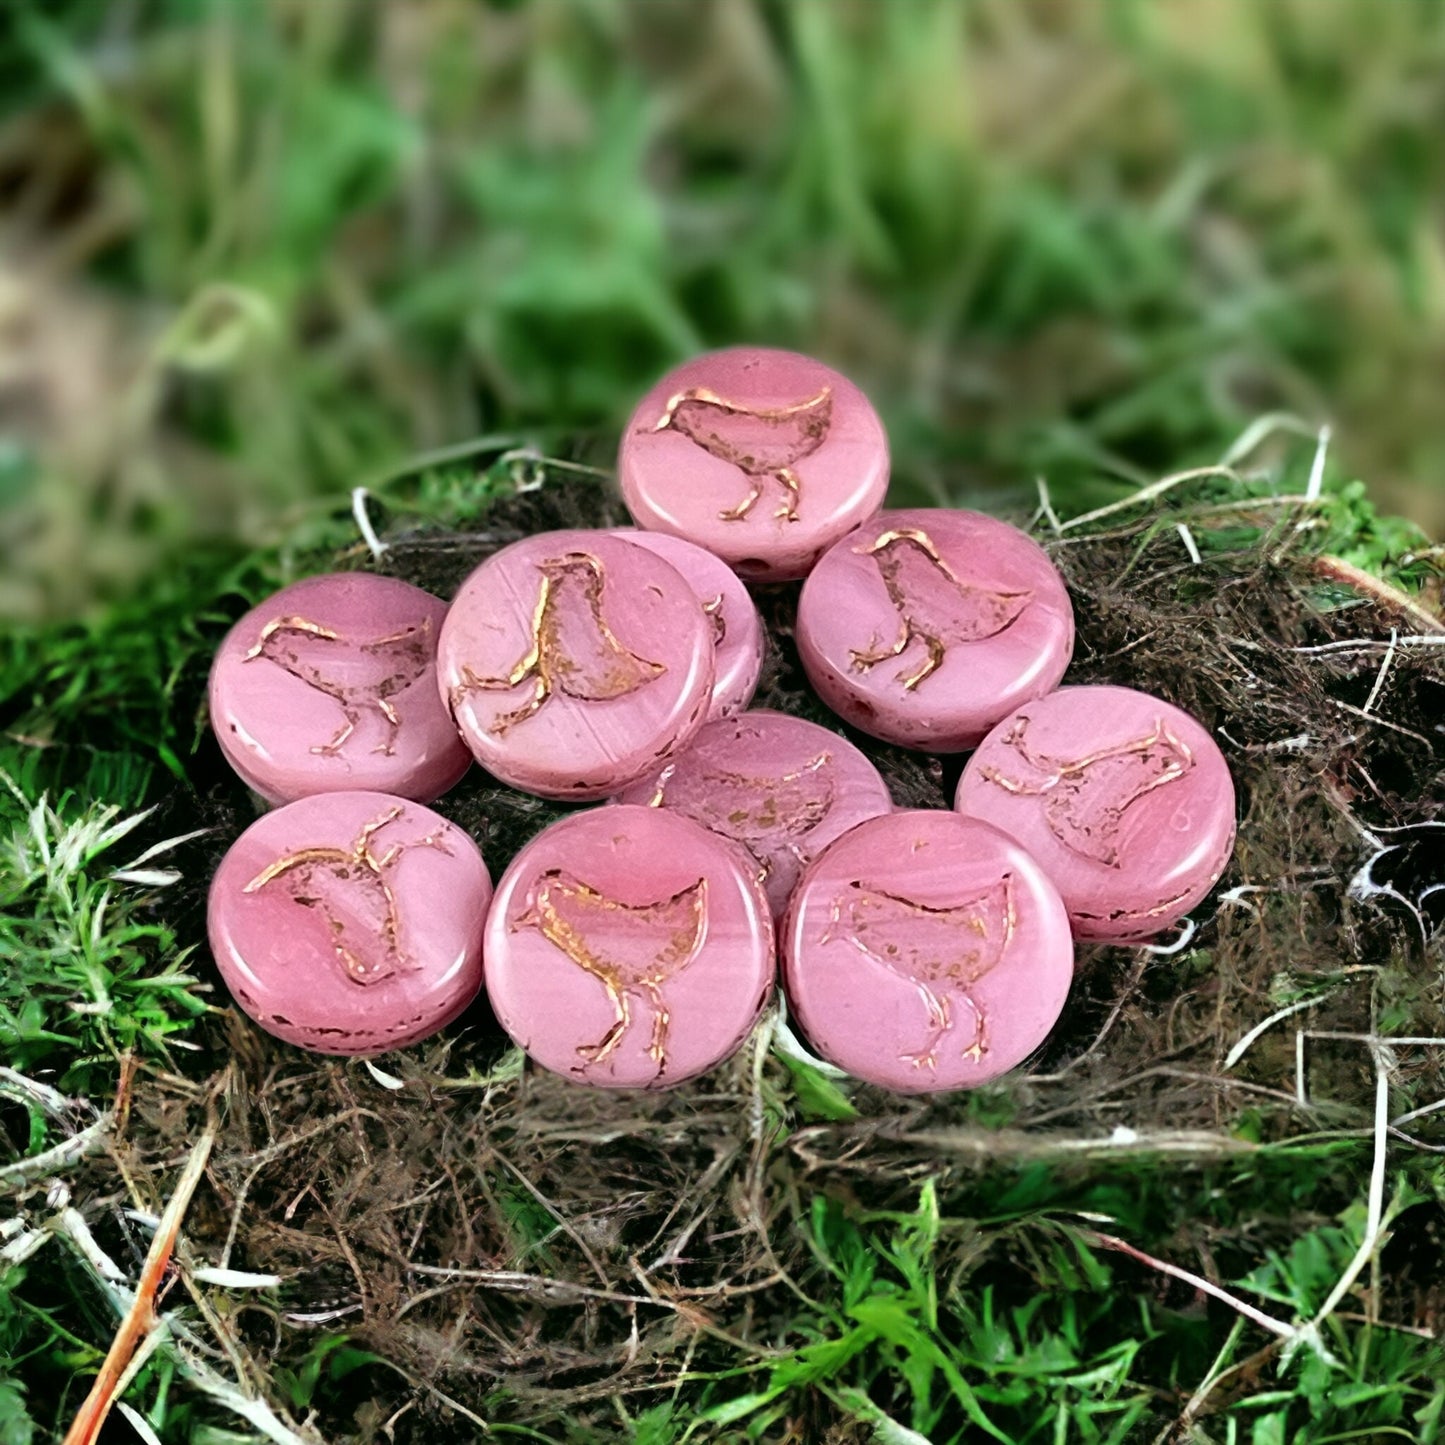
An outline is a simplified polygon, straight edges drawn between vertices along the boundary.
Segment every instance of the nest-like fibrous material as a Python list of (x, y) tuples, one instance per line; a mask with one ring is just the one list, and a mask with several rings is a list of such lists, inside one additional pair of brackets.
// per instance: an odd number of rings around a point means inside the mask
[[(343, 1329), (405, 1370), (376, 1379), (376, 1419), (415, 1395), (395, 1437), (420, 1439), (458, 1403), (480, 1410), (504, 1385), (512, 1418), (610, 1421), (605, 1397), (634, 1391), (640, 1409), (683, 1372), (730, 1367), (786, 1337), (800, 1280), (822, 1289), (802, 1228), (807, 1199), (823, 1193), (868, 1207), (912, 1209), (921, 1179), (932, 1178), (948, 1213), (987, 1215), (978, 1191), (1042, 1160), (1067, 1176), (1113, 1148), (1153, 1152), (1172, 1168), (1197, 1168), (1327, 1126), (1368, 1131), (1376, 1061), (1357, 1035), (1445, 1035), (1440, 945), (1429, 914), (1356, 881), (1391, 829), (1445, 818), (1445, 647), (1397, 647), (1384, 667), (1388, 638), (1417, 630), (1385, 588), (1376, 597), (1341, 592), (1318, 557), (1288, 546), (1289, 522), (1240, 504), (1241, 547), (1212, 546), (1195, 563), (1154, 515), (1097, 532), (1039, 533), (1070, 586), (1079, 628), (1069, 682), (1113, 682), (1153, 692), (1195, 714), (1221, 742), (1239, 790), (1239, 838), (1231, 866), (1174, 951), (1084, 946), (1066, 1013), (1031, 1065), (976, 1093), (907, 1098), (849, 1085), (854, 1118), (811, 1111), (764, 1032), (711, 1076), (652, 1096), (588, 1091), (520, 1062), (481, 1001), (441, 1038), (381, 1062), (403, 1085), (386, 1089), (359, 1062), (316, 1059), (274, 1041), (233, 1013), (211, 1026), (205, 1053), (138, 1086), (125, 1144), (135, 1176), (161, 1178), (209, 1107), (220, 1121), (208, 1179), (187, 1223), (188, 1238), (213, 1259), (230, 1235), (229, 1265), (284, 1276), (277, 1302), (247, 1307), (233, 1324), (242, 1347), (277, 1359), (304, 1353), (316, 1328)], [(523, 534), (563, 526), (621, 525), (628, 520), (606, 486), (563, 479), (497, 503), (472, 532), (393, 532), (380, 567), (446, 596), (487, 553)], [(495, 877), (522, 842), (565, 810), (498, 785), (477, 770), (436, 807), (477, 836)], [(758, 589), (771, 640), (759, 703), (841, 727), (810, 693), (791, 636), (797, 587)], [(900, 805), (947, 807), (961, 761), (911, 753), (848, 734), (879, 765)], [(1445, 1093), (1439, 1051), (1403, 1048), (1392, 1055), (1396, 1089), (1423, 1102)], [(223, 827), (207, 844), (212, 864), (252, 814), (243, 789), (216, 782), (204, 805)], [(1260, 1022), (1306, 998), (1315, 1001), (1263, 1031), (1237, 1061), (1228, 1052)], [(1400, 1133), (1426, 1148), (1445, 1140), (1439, 1114)], [(983, 1268), (987, 1248), (959, 1253), (956, 1282)], [(1439, 1259), (1413, 1276), (1414, 1289), (1439, 1289)], [(200, 940), (202, 876), (188, 908)]]

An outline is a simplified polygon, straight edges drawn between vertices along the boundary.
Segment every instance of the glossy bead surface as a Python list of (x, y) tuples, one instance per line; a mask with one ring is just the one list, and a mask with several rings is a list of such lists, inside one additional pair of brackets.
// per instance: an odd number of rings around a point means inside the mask
[(1147, 694), (1113, 685), (1065, 687), (1014, 712), (990, 733), (964, 768), (955, 803), (960, 812), (989, 821), (1019, 840), (1040, 862), (1061, 891), (1078, 938), (1121, 941), (1149, 938), (1177, 921), (1204, 898), (1228, 864), (1235, 832), (1235, 794), (1227, 763), (1210, 734), (1188, 713)]
[(802, 868), (836, 838), (861, 821), (892, 811), (888, 788), (870, 761), (846, 739), (826, 728), (775, 711), (757, 710), (706, 725), (691, 745), (656, 776), (633, 786), (618, 800), (674, 809), (713, 831), (742, 845), (755, 859), (775, 917), (782, 916)]
[(832, 547), (809, 576), (800, 596), (796, 635), (800, 656), (813, 686), (828, 705), (860, 730), (888, 741), (928, 751), (953, 752), (973, 748), (1001, 717), (1057, 685), (1073, 655), (1073, 612), (1063, 581), (1040, 546), (1015, 527), (975, 512), (943, 509), (911, 509), (881, 513)]
[(403, 581), (368, 573), (340, 573), (308, 578), (279, 591), (244, 616), (223, 640), (212, 665), (209, 687), (209, 716), (223, 754), (246, 783), (272, 803), (319, 793), (363, 788), (430, 802), (459, 780), (471, 761), (437, 693), (436, 645), (447, 610), (445, 602)]
[(737, 348), (701, 355), (664, 376), (640, 403), (623, 433), (618, 466), (624, 500), (638, 526), (686, 538), (720, 557), (744, 578), (777, 581), (803, 577), (826, 548), (881, 507), (888, 481), (888, 442), (879, 418), (863, 393), (842, 375), (816, 360), (792, 352), (760, 348)]
[(694, 544), (668, 534), (637, 529), (616, 529), (614, 534), (654, 553), (673, 566), (690, 584), (711, 621), (714, 635), (714, 680), (708, 719), (730, 716), (746, 709), (756, 690), (764, 656), (765, 643), (761, 619), (749, 593), (736, 574), (717, 557)]
[(507, 546), (481, 564), (462, 585), (446, 618), (438, 651), (439, 684), (463, 737), (479, 762), (497, 778), (525, 791), (559, 799), (588, 800), (607, 796), (654, 769), (695, 735), (711, 703), (714, 628), (688, 583), (675, 568), (654, 554), (606, 532), (562, 531), (532, 536)]
[(1072, 942), (1063, 903), (1037, 863), (1017, 843), (987, 824), (946, 811), (906, 810), (862, 823), (835, 842), (804, 871), (780, 935), (789, 1008), (818, 1054), (858, 1077), (900, 1092), (938, 1091), (976, 1086), (1019, 1065), (1042, 1043), (1063, 1009), (1073, 975)]
[(553, 824), (523, 847), (500, 881), (486, 931), (486, 984), (495, 1013), (507, 1032), (538, 1063), (579, 1083), (602, 1087), (666, 1088), (704, 1072), (728, 1058), (747, 1037), (774, 987), (773, 932), (766, 901), (740, 850), (676, 813), (644, 807), (615, 806), (578, 812)]
[(228, 851), (211, 884), (208, 911), (210, 946), (223, 979), (241, 1009), (265, 1030), (290, 1043), (324, 1054), (374, 1054), (413, 1043), (441, 1029), (465, 1009), (482, 987), (482, 928), (493, 888), (477, 846), (465, 833), (424, 806), (375, 792), (342, 792), (313, 796), (274, 810), (251, 825)]

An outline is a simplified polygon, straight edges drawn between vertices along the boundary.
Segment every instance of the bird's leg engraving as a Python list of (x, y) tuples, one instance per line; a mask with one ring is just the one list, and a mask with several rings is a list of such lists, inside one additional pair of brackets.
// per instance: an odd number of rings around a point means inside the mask
[(826, 439), (832, 426), (832, 388), (825, 385), (814, 395), (796, 403), (775, 408), (751, 407), (727, 399), (707, 387), (691, 387), (672, 396), (651, 432), (675, 430), (713, 456), (733, 466), (749, 478), (750, 492), (740, 503), (717, 513), (723, 520), (738, 521), (747, 517), (760, 497), (766, 480), (772, 478), (784, 489), (784, 499), (773, 515), (777, 520), (797, 521), (802, 481), (793, 466), (817, 450)]
[(931, 1032), (924, 1048), (912, 1053), (901, 1054), (900, 1058), (916, 1067), (932, 1070), (936, 1068), (938, 1046), (942, 1037), (952, 1026), (947, 997), (940, 997), (924, 981), (917, 981), (916, 988), (928, 1012), (928, 1020)]
[(658, 1066), (659, 1075), (666, 1070), (666, 1042), (671, 1020), (670, 1013), (656, 981), (644, 980), (640, 985), (648, 997), (653, 1010), (653, 1028), (648, 1050), (649, 1055)]
[(393, 755), (401, 726), (401, 720), (391, 702), (385, 698), (378, 698), (377, 705), (388, 725), (388, 735), (384, 742), (378, 745), (373, 751), (389, 756)]
[(312, 754), (323, 756), (336, 756), (359, 724), (359, 712), (343, 703), (344, 723), (328, 743), (311, 746), (310, 750)]
[(899, 630), (893, 642), (885, 646), (876, 644), (869, 650), (850, 649), (851, 671), (864, 671), (881, 662), (899, 657), (908, 647), (913, 638), (913, 630), (906, 620), (900, 619)]
[(735, 521), (744, 519), (750, 512), (760, 497), (763, 489), (763, 484), (761, 480), (755, 478), (751, 483), (750, 489), (746, 497), (741, 502), (730, 508), (723, 509), (718, 512), (718, 517), (723, 520)]
[(961, 992), (956, 996), (973, 1012), (975, 1024), (974, 1042), (963, 1051), (964, 1057), (979, 1063), (988, 1051), (987, 1032), (987, 1020), (985, 1010), (966, 992)]
[(609, 998), (616, 1012), (616, 1019), (597, 1044), (577, 1046), (577, 1054), (589, 1062), (598, 1063), (605, 1061), (620, 1043), (631, 1022), (630, 1007), (626, 990), (620, 987), (615, 979), (597, 975), (604, 984)]
[(404, 805), (396, 805), (363, 824), (349, 850), (324, 845), (299, 849), (273, 860), (244, 887), (243, 893), (255, 893), (281, 877), (290, 877), (289, 891), (297, 904), (321, 909), (331, 935), (332, 945), (349, 979), (362, 984), (375, 983), (409, 964), (399, 941), (402, 924), (398, 900), (386, 874), (404, 851), (425, 846), (450, 855), (444, 836), (447, 824), (418, 840), (398, 842), (379, 855), (371, 847), (374, 837), (404, 814)]
[(798, 505), (800, 498), (800, 480), (791, 467), (784, 466), (777, 469), (773, 474), (784, 487), (786, 491), (785, 499), (774, 513), (776, 519), (791, 521), (798, 521)]
[(944, 660), (946, 652), (944, 645), (938, 638), (924, 633), (916, 634), (925, 644), (927, 651), (927, 658), (911, 672), (906, 670), (898, 674), (896, 680), (907, 690), (911, 691), (915, 689), (941, 665)]
[(942, 1036), (954, 1027), (951, 1009), (951, 998), (955, 997), (970, 1010), (974, 1019), (974, 1038), (972, 1043), (963, 1050), (963, 1057), (979, 1063), (988, 1051), (985, 1012), (966, 991), (960, 991), (954, 995), (936, 993), (925, 983), (920, 981), (916, 987), (928, 1011), (931, 1033), (924, 1047), (916, 1052), (902, 1054), (901, 1058), (919, 1068), (935, 1069)]

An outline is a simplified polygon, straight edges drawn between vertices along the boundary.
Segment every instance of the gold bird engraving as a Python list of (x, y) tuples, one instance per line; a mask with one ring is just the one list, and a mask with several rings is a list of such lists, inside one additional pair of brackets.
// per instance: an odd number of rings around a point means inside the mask
[(1015, 622), (1033, 597), (1033, 591), (1007, 592), (976, 586), (957, 577), (926, 532), (912, 527), (884, 530), (872, 543), (853, 549), (859, 555), (870, 555), (877, 565), (890, 600), (899, 617), (899, 629), (893, 641), (851, 651), (852, 671), (863, 672), (886, 660), (900, 658), (914, 642), (925, 647), (926, 656), (912, 668), (898, 672), (896, 680), (907, 690), (914, 691), (944, 662), (949, 646), (981, 640), (1001, 633)]
[(777, 481), (784, 489), (784, 498), (773, 515), (780, 520), (797, 521), (802, 481), (793, 469), (795, 464), (815, 452), (827, 438), (832, 424), (832, 388), (826, 385), (812, 397), (778, 408), (749, 407), (727, 399), (707, 387), (692, 387), (671, 397), (653, 432), (676, 430), (712, 455), (738, 468), (750, 481), (750, 491), (742, 501), (718, 514), (724, 521), (746, 518), (760, 497), (768, 477)]
[(1012, 894), (1012, 874), (1006, 874), (986, 890), (947, 907), (927, 905), (856, 879), (832, 902), (828, 925), (819, 941), (843, 940), (865, 957), (915, 986), (927, 1012), (929, 1033), (921, 1049), (898, 1056), (920, 1068), (934, 1069), (944, 1036), (954, 1028), (952, 1002), (964, 1004), (974, 1017), (974, 1037), (963, 1056), (978, 1061), (988, 1051), (986, 1014), (969, 990), (1000, 963), (1017, 927)]
[(649, 805), (670, 807), (704, 826), (743, 845), (758, 862), (762, 881), (782, 871), (789, 887), (812, 856), (806, 845), (806, 836), (828, 816), (837, 796), (831, 753), (820, 752), (801, 767), (777, 773), (747, 773), (708, 764), (701, 756), (707, 743), (693, 749), (683, 762), (671, 765), (661, 774)]
[(577, 1054), (592, 1065), (604, 1062), (622, 1042), (632, 1023), (632, 1000), (646, 1001), (654, 1020), (648, 1050), (661, 1075), (667, 1068), (666, 1047), (671, 1015), (661, 988), (694, 961), (706, 936), (708, 883), (705, 877), (667, 898), (643, 905), (628, 905), (610, 897), (563, 869), (550, 869), (532, 884), (524, 911), (511, 925), (512, 931), (534, 926), (576, 966), (601, 983), (615, 1011), (616, 1019), (597, 1043), (578, 1046)]
[(434, 661), (435, 649), (430, 617), (383, 637), (357, 641), (304, 617), (292, 615), (272, 619), (264, 626), (255, 645), (243, 657), (244, 664), (264, 658), (315, 689), (335, 699), (345, 715), (343, 726), (328, 742), (310, 747), (313, 754), (336, 757), (359, 724), (361, 708), (371, 705), (381, 714), (388, 728), (387, 737), (371, 751), (392, 755), (402, 723), (390, 699), (412, 685)]
[(1141, 798), (1180, 779), (1194, 767), (1193, 755), (1185, 742), (1173, 735), (1161, 717), (1149, 733), (1069, 760), (1032, 752), (1026, 739), (1030, 718), (1021, 714), (1002, 740), (1002, 745), (1012, 748), (1022, 765), (1021, 770), (1038, 776), (1010, 776), (994, 765), (982, 768), (982, 777), (1011, 794), (1047, 796), (1044, 811), (1049, 830), (1072, 852), (1112, 868), (1121, 867), (1121, 834), (1128, 809)]
[(666, 665), (642, 657), (620, 642), (602, 615), (604, 565), (590, 553), (574, 551), (536, 564), (542, 580), (532, 620), (530, 648), (504, 676), (479, 677), (469, 665), (462, 668), (461, 680), (449, 690), (453, 713), (471, 691), (506, 691), (529, 684), (532, 693), (523, 704), (494, 718), (485, 731), (503, 737), (511, 728), (535, 715), (556, 692), (582, 701), (606, 701), (628, 695), (667, 671)]
[(379, 854), (371, 847), (374, 836), (403, 816), (406, 807), (397, 804), (362, 826), (350, 849), (327, 846), (306, 847), (276, 858), (245, 885), (243, 893), (255, 893), (279, 881), (298, 906), (316, 910), (326, 919), (333, 949), (349, 980), (368, 986), (412, 966), (402, 947), (400, 908), (387, 874), (405, 851), (427, 847), (451, 856), (444, 837), (449, 824), (415, 841), (395, 843)]

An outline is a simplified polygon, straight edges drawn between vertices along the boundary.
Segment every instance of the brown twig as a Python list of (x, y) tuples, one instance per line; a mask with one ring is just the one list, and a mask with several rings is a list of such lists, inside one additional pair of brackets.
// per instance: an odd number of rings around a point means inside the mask
[(1445, 621), (1423, 607), (1408, 594), (1339, 557), (1322, 553), (1311, 559), (1311, 570), (1323, 578), (1337, 582), (1365, 595), (1385, 609), (1407, 617), (1426, 633), (1445, 634)]
[(64, 1445), (92, 1445), (117, 1398), (119, 1385), (134, 1354), (158, 1323), (154, 1302), (176, 1244), (182, 1220), (215, 1142), (217, 1126), (211, 1123), (193, 1149), (155, 1233), (152, 1245), (142, 1268), (131, 1307), (123, 1319), (90, 1392), (64, 1438)]
[(1268, 1332), (1282, 1339), (1292, 1340), (1299, 1334), (1296, 1327), (1267, 1314), (1202, 1276), (1149, 1255), (1116, 1236), (1084, 1229), (1083, 1236), (1097, 1246), (1124, 1254), (1167, 1276), (1178, 1279), (1219, 1300)]

